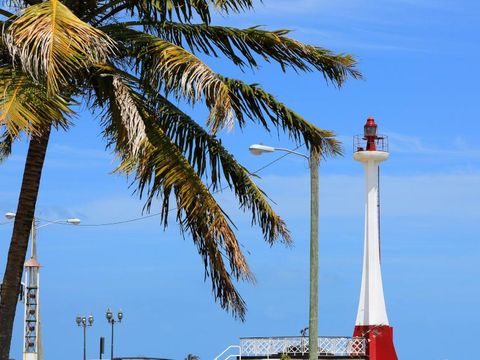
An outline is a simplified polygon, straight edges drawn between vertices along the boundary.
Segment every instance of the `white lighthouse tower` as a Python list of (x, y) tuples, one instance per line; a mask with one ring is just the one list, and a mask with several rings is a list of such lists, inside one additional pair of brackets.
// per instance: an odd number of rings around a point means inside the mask
[(365, 337), (367, 341), (369, 360), (397, 360), (393, 339), (393, 328), (389, 325), (384, 296), (381, 271), (379, 217), (379, 164), (388, 159), (389, 155), (385, 137), (377, 135), (377, 125), (373, 118), (369, 118), (364, 127), (364, 136), (357, 139), (354, 151), (354, 159), (364, 164), (365, 172), (365, 226), (364, 249), (363, 271), (359, 305), (355, 327), (354, 336)]

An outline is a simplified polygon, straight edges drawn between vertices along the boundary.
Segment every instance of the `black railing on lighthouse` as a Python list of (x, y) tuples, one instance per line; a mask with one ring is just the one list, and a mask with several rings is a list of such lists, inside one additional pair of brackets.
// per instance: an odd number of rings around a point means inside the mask
[[(363, 136), (365, 135), (356, 135), (353, 139), (353, 152), (366, 151), (367, 149), (367, 139)], [(390, 152), (389, 151), (389, 145), (388, 136), (384, 135), (377, 135), (377, 138), (375, 139), (376, 151)]]

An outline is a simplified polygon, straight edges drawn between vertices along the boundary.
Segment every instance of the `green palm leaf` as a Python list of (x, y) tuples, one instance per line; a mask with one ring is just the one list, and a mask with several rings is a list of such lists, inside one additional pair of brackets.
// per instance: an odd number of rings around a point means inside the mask
[[(266, 240), (271, 243), (280, 238), (286, 242), (290, 242), (290, 235), (282, 219), (274, 212), (264, 194), (251, 179), (251, 174), (243, 167), (235, 159), (222, 145), (219, 139), (206, 131), (198, 124), (164, 97), (157, 94), (150, 97), (148, 109), (154, 115), (153, 120), (179, 149), (197, 173), (200, 178), (207, 174), (213, 191), (221, 191), (222, 177), (226, 180), (229, 188), (233, 190), (240, 203), (241, 208), (251, 210), (253, 223), (258, 223), (262, 229)], [(97, 78), (96, 89), (97, 105), (104, 106), (109, 103), (108, 112), (104, 114), (106, 126), (106, 132), (111, 144), (121, 148), (136, 142), (128, 140), (129, 132), (128, 127), (122, 119), (125, 116), (137, 119), (135, 123), (141, 121), (141, 116), (138, 112), (134, 101), (140, 102), (145, 106), (144, 101), (139, 94), (133, 94), (130, 83), (124, 78), (127, 77), (138, 86), (142, 83), (127, 73), (120, 73), (112, 67), (104, 67), (103, 69), (112, 73), (113, 81), (107, 76)], [(135, 125), (134, 129), (142, 128), (142, 134), (144, 130), (144, 125)], [(139, 142), (144, 143), (145, 134)], [(126, 124), (132, 123), (130, 118)]]
[(63, 127), (67, 126), (68, 122), (67, 118), (73, 113), (69, 106), (69, 101), (59, 96), (48, 96), (45, 89), (40, 85), (30, 80), (26, 75), (14, 70), (9, 66), (4, 66), (0, 68), (0, 88), (2, 91), (0, 97), (0, 125), (4, 127), (12, 136), (16, 136), (21, 132), (25, 132), (29, 133), (33, 132), (42, 131), (42, 127), (48, 123), (52, 123)]
[(181, 47), (162, 39), (139, 32), (133, 31), (131, 33), (135, 48), (133, 50), (136, 54), (142, 77), (152, 87), (167, 94), (173, 93), (179, 99), (186, 99), (193, 104), (203, 99), (210, 110), (209, 122), (218, 126), (215, 130), (221, 127), (232, 128), (234, 124), (234, 111), (229, 90), (220, 77), (207, 65), (194, 55)]
[(280, 128), (290, 136), (290, 138), (300, 144), (304, 143), (309, 148), (314, 148), (323, 156), (341, 155), (341, 145), (339, 141), (335, 139), (335, 132), (320, 129), (306, 120), (294, 111), (279, 101), (271, 94), (262, 89), (258, 84), (249, 85), (237, 79), (233, 79), (223, 78), (224, 84), (228, 87), (233, 103), (232, 109), (239, 109), (235, 114), (241, 127), (246, 125), (245, 117), (254, 121), (258, 121), (266, 130), (270, 131), (270, 122), (276, 129)]
[(7, 159), (10, 155), (12, 151), (12, 147), (17, 137), (16, 135), (12, 135), (9, 131), (5, 131), (0, 138), (0, 163), (1, 163)]
[(143, 82), (143, 87), (151, 87), (160, 92), (173, 93), (177, 99), (185, 98), (193, 104), (202, 98), (210, 110), (210, 115), (208, 121), (211, 129), (214, 133), (223, 128), (232, 128), (236, 118), (240, 126), (245, 126), (245, 118), (260, 122), (266, 129), (270, 129), (269, 123), (280, 127), (288, 133), (291, 138), (300, 143), (315, 147), (324, 155), (335, 155), (341, 152), (339, 143), (335, 140), (333, 132), (318, 129), (257, 85), (248, 85), (238, 80), (225, 78), (216, 73), (196, 56), (179, 46), (154, 36), (138, 31), (130, 29), (125, 39), (137, 63)]
[[(177, 220), (182, 230), (190, 234), (204, 262), (206, 273), (211, 279), (215, 298), (219, 301), (221, 306), (232, 311), (234, 315), (243, 319), (246, 311), (244, 302), (238, 293), (230, 277), (230, 273), (238, 280), (254, 280), (252, 275), (239, 245), (228, 218), (197, 174), (173, 143), (164, 134), (159, 127), (149, 127), (149, 139), (152, 145), (149, 154), (139, 162), (135, 159), (127, 159), (121, 166), (131, 172), (133, 166), (137, 171), (136, 178), (139, 185), (140, 194), (147, 193), (147, 208), (158, 195), (162, 201), (162, 215), (166, 223), (170, 195), (175, 194), (177, 213)], [(224, 256), (228, 259), (230, 272), (224, 262)]]
[(143, 19), (149, 19), (156, 22), (163, 22), (167, 20), (171, 20), (175, 18), (183, 22), (189, 22), (198, 16), (204, 23), (210, 23), (211, 19), (211, 8), (225, 14), (232, 12), (239, 12), (254, 8), (253, 7), (254, 0), (114, 0), (106, 3), (95, 13), (90, 18), (96, 18), (97, 23), (101, 23), (115, 15), (125, 10)]
[(273, 211), (265, 195), (251, 179), (252, 175), (242, 166), (236, 160), (223, 146), (217, 138), (206, 131), (191, 118), (163, 97), (158, 97), (156, 106), (155, 122), (162, 130), (176, 145), (188, 160), (201, 178), (210, 169), (209, 179), (213, 191), (221, 191), (221, 180), (223, 176), (226, 180), (229, 188), (233, 190), (239, 202), (242, 209), (251, 211), (253, 224), (259, 223), (266, 241), (272, 244), (279, 238), (283, 239), (286, 243), (290, 243), (290, 235), (283, 220)]
[[(216, 201), (197, 173), (179, 149), (155, 122), (155, 116), (142, 100), (141, 96), (133, 90), (125, 80), (118, 76), (103, 78), (103, 90), (107, 91), (108, 82), (111, 81), (111, 100), (109, 106), (109, 116), (105, 119), (112, 119), (111, 123), (105, 122), (108, 136), (115, 134), (117, 139), (120, 132), (128, 139), (134, 133), (134, 139), (116, 142), (116, 149), (123, 161), (117, 170), (135, 174), (140, 196), (146, 195), (146, 209), (149, 210), (154, 199), (159, 196), (162, 203), (162, 220), (166, 226), (170, 207), (170, 194), (175, 194), (177, 209), (177, 218), (182, 230), (190, 233), (205, 264), (207, 274), (211, 279), (215, 297), (225, 309), (229, 309), (237, 316), (243, 319), (245, 311), (245, 305), (230, 277), (230, 272), (236, 279), (253, 280), (253, 276), (250, 271), (231, 226), (231, 222)], [(137, 141), (139, 134), (142, 134), (142, 154), (136, 153), (130, 144)], [(229, 271), (224, 263), (223, 256), (229, 260)], [(137, 129), (136, 133), (130, 130), (131, 127)], [(124, 105), (128, 110), (122, 109)]]
[[(351, 55), (343, 54), (335, 54), (329, 50), (317, 46), (307, 45), (286, 36), (291, 31), (287, 30), (266, 31), (258, 27), (242, 29), (220, 26), (215, 26), (204, 24), (185, 24), (165, 21), (161, 23), (134, 21), (123, 24), (116, 24), (106, 27), (105, 31), (111, 31), (113, 37), (116, 33), (125, 35), (125, 26), (142, 26), (156, 33), (159, 37), (182, 47), (188, 46), (194, 52), (201, 52), (209, 55), (218, 56), (220, 52), (237, 65), (242, 66), (246, 64), (252, 67), (258, 67), (258, 60), (256, 55), (268, 62), (273, 61), (277, 62), (284, 71), (289, 66), (296, 70), (305, 71), (319, 70), (326, 79), (339, 86), (350, 76), (354, 78), (361, 78), (361, 74), (356, 68), (356, 61)], [(121, 36), (117, 36), (118, 40), (121, 41)]]

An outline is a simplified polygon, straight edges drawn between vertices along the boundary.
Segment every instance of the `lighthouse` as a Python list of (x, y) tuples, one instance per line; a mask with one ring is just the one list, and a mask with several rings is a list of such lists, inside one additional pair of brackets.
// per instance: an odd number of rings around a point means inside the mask
[(389, 325), (384, 296), (381, 269), (380, 238), (379, 185), (379, 165), (389, 157), (386, 137), (378, 135), (375, 120), (369, 117), (364, 127), (364, 135), (356, 138), (354, 152), (354, 159), (363, 164), (365, 171), (365, 222), (363, 270), (359, 304), (354, 332), (354, 336), (363, 337), (367, 340), (367, 350), (369, 360), (398, 360), (393, 341), (393, 328)]

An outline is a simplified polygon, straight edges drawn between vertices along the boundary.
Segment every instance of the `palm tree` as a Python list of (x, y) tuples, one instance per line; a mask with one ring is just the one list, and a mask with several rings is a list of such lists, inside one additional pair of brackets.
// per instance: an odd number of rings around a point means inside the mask
[[(222, 145), (217, 132), (236, 126), (243, 127), (250, 121), (259, 124), (268, 131), (272, 128), (281, 129), (292, 139), (327, 156), (339, 154), (340, 148), (332, 132), (318, 129), (258, 85), (253, 85), (218, 74), (196, 55), (222, 57), (239, 67), (257, 69), (260, 59), (279, 64), (282, 71), (291, 68), (297, 71), (319, 71), (326, 80), (339, 87), (348, 77), (359, 78), (354, 57), (294, 41), (286, 30), (270, 31), (257, 27), (243, 29), (215, 26), (211, 22), (213, 9), (225, 14), (253, 9), (253, 0), (63, 0), (5, 0), (0, 13), (4, 17), (0, 47), (0, 84), (3, 96), (0, 100), (0, 125), (3, 131), (0, 146), (0, 158), (7, 157), (20, 134), (26, 134), (30, 141), (0, 299), (0, 360), (8, 359), (17, 296), (51, 127), (67, 129), (75, 119), (76, 105), (86, 103), (99, 118), (108, 147), (113, 148), (119, 157), (118, 171), (131, 175), (135, 180), (139, 196), (145, 200), (145, 210), (149, 211), (155, 198), (160, 200), (162, 225), (167, 226), (167, 213), (173, 210), (169, 200), (175, 199), (176, 219), (181, 231), (189, 234), (204, 262), (206, 276), (211, 279), (214, 297), (222, 307), (241, 319), (245, 316), (245, 303), (235, 288), (234, 281), (254, 279), (240, 248), (231, 221), (212, 195), (226, 183), (236, 196), (241, 208), (252, 213), (252, 222), (260, 227), (267, 243), (290, 242), (290, 235), (283, 220), (272, 210), (264, 194), (251, 179), (251, 175)], [(177, 106), (180, 101), (192, 105), (202, 102), (210, 110), (205, 128)]]

